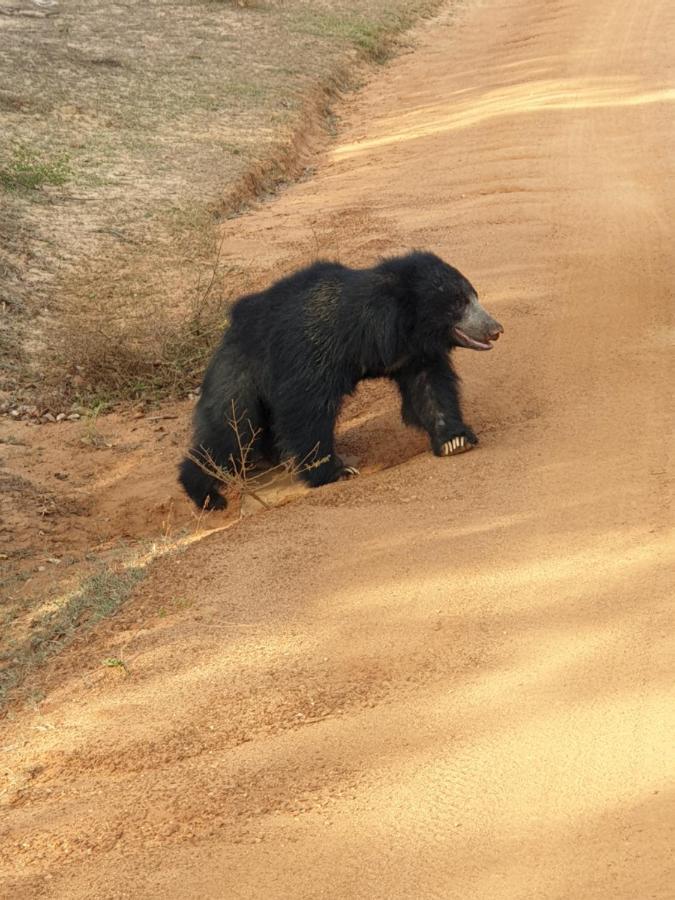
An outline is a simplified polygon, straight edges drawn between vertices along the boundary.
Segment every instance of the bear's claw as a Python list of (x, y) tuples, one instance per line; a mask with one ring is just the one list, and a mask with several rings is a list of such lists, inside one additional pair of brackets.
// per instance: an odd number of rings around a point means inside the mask
[(442, 456), (456, 455), (471, 450), (473, 446), (473, 443), (469, 442), (465, 436), (461, 435), (453, 438), (442, 445)]
[(340, 478), (349, 478), (360, 475), (360, 471), (355, 467), (346, 465), (342, 467), (340, 474)]

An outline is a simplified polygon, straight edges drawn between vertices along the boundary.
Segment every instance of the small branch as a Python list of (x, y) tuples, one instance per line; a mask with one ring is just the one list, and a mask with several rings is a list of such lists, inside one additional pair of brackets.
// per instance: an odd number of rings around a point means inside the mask
[(132, 238), (128, 237), (122, 232), (117, 229), (113, 228), (100, 227), (92, 230), (95, 233), (108, 234), (124, 242), (134, 244), (139, 243)]
[(0, 15), (11, 16), (34, 18), (46, 18), (55, 16), (60, 14), (60, 11), (56, 10), (44, 10), (44, 11), (25, 9), (17, 7), (4, 7), (0, 9)]
[(225, 236), (223, 236), (219, 245), (210, 280), (208, 285), (201, 299), (201, 304), (205, 303), (209, 295), (215, 280), (219, 264), (223, 246), (225, 241)]

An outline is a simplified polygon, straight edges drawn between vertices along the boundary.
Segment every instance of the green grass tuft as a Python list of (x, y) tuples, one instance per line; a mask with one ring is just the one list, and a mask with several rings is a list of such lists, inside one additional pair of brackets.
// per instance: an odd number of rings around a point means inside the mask
[(36, 190), (45, 185), (61, 186), (71, 177), (72, 173), (67, 156), (62, 155), (49, 159), (41, 155), (38, 151), (23, 143), (15, 143), (11, 147), (5, 158), (0, 158), (0, 184), (7, 191), (27, 190)]

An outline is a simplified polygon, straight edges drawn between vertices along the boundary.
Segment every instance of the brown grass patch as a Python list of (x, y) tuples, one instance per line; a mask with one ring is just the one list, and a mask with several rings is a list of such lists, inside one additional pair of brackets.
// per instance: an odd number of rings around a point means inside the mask
[(439, 6), (439, 0), (236, 2), (190, 0), (167, 7), (161, 1), (125, 6), (122, 30), (119, 8), (98, 0), (75, 0), (52, 16), (4, 18), (1, 40), (0, 138), (0, 350), (9, 360), (0, 389), (17, 398), (59, 407), (76, 400), (121, 400), (182, 394), (196, 381), (223, 323), (228, 299), (256, 285), (262, 277), (250, 260), (218, 257), (217, 223), (302, 173), (318, 138), (330, 123), (330, 107), (337, 94), (356, 83), (359, 60), (384, 61), (400, 31)]

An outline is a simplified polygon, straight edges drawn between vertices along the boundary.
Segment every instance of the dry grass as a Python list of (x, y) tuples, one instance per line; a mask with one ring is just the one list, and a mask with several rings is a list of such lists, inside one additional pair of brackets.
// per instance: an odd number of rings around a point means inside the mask
[(9, 695), (20, 685), (27, 673), (57, 654), (74, 639), (103, 619), (113, 615), (131, 594), (135, 586), (145, 574), (142, 568), (111, 569), (105, 568), (86, 580), (78, 590), (55, 602), (52, 608), (41, 616), (28, 635), (18, 641), (9, 642), (0, 652), (0, 708), (5, 703)]
[(42, 16), (0, 16), (0, 352), (7, 359), (0, 388), (20, 400), (40, 398), (54, 406), (77, 399), (87, 402), (181, 394), (194, 383), (222, 326), (227, 300), (256, 283), (250, 260), (217, 259), (217, 223), (252, 199), (301, 174), (316, 125), (328, 122), (329, 105), (338, 92), (354, 83), (357, 60), (384, 60), (396, 35), (420, 15), (434, 11), (440, 0), (314, 0), (235, 2), (212, 0), (108, 4), (105, 0), (73, 0)]

